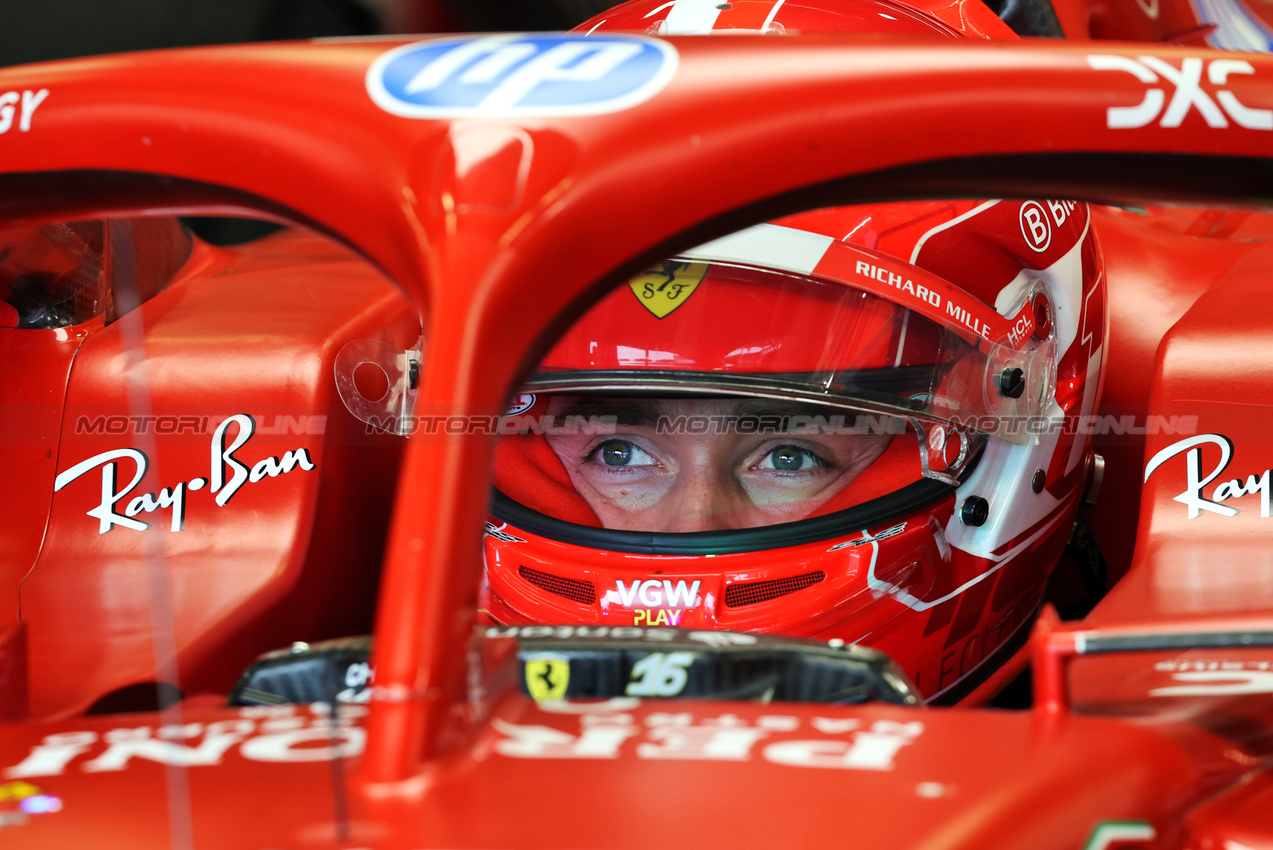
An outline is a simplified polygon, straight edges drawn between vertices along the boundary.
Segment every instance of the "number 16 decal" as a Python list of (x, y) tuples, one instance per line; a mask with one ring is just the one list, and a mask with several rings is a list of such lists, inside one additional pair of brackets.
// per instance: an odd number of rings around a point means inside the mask
[(672, 697), (680, 694), (688, 681), (687, 669), (693, 662), (693, 653), (685, 652), (674, 653), (653, 653), (646, 656), (636, 663), (633, 667), (631, 680), (626, 689), (626, 694), (630, 696)]

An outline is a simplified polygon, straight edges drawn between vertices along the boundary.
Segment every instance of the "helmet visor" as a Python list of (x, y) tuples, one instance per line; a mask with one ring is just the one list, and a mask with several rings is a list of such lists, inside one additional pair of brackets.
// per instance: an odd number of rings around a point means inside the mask
[[(543, 361), (514, 408), (537, 433), (507, 440), (497, 461), (497, 484), (539, 452), (539, 470), (565, 469), (569, 482), (558, 482), (568, 499), (549, 499), (551, 474), (542, 475), (513, 498), (547, 515), (567, 520), (576, 493), (606, 529), (648, 532), (695, 532), (780, 525), (890, 497), (924, 478), (954, 486), (969, 469), (989, 432), (1023, 439), (1009, 420), (1039, 414), (1052, 389), (1047, 382), (1048, 340), (1017, 348), (904, 305), (894, 298), (837, 280), (744, 264), (682, 257), (645, 272), (604, 299), (569, 330)], [(919, 285), (919, 298), (941, 299), (936, 279)]]
[[(853, 412), (855, 427), (873, 428), (869, 415), (879, 417), (874, 427), (895, 434), (893, 419), (913, 420), (932, 435), (934, 430), (994, 434), (1017, 444), (1033, 439), (1029, 419), (1042, 416), (1054, 390), (1049, 339), (1015, 346), (1011, 337), (991, 341), (979, 322), (940, 321), (938, 309), (916, 310), (875, 292), (838, 281), (738, 264), (677, 258), (639, 276), (603, 300), (569, 330), (543, 362), (527, 387), (527, 392), (646, 395), (650, 397), (739, 396), (796, 402), (821, 408)], [(933, 308), (943, 301), (937, 279), (926, 285), (908, 278), (902, 282)], [(1021, 310), (1023, 320), (1031, 319), (1028, 298)]]

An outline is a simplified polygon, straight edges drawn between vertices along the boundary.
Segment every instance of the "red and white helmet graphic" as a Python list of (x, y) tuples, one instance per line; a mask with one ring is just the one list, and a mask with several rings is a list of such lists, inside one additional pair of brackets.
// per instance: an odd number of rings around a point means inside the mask
[(576, 32), (636, 32), (661, 36), (723, 33), (780, 35), (804, 32), (854, 32), (899, 35), (935, 35), (939, 37), (1016, 38), (1015, 34), (981, 0), (920, 0), (904, 3), (887, 0), (853, 0), (812, 3), (769, 0), (629, 0), (577, 26)]
[[(513, 434), (500, 441), (486, 553), (485, 611), (496, 622), (672, 627), (762, 632), (869, 644), (893, 655), (929, 699), (952, 700), (972, 687), (1024, 638), (1069, 533), (1093, 461), (1080, 418), (1096, 409), (1105, 327), (1103, 266), (1087, 206), (1062, 200), (905, 202), (820, 210), (753, 227), (662, 262), (601, 300), (559, 340), (518, 398)], [(981, 37), (1010, 34), (989, 11), (914, 8), (878, 0), (815, 4), (634, 0), (580, 27), (675, 35), (731, 30), (767, 33), (825, 30)]]
[(1085, 205), (1051, 201), (891, 203), (817, 211), (745, 230), (663, 263), (602, 300), (559, 340), (519, 399), (521, 433), (504, 438), (497, 457), (485, 608), (495, 621), (720, 628), (869, 643), (893, 655), (929, 698), (956, 692), (1027, 628), (1071, 528), (1091, 459), (1079, 420), (1096, 406), (1104, 328), (1102, 263)]

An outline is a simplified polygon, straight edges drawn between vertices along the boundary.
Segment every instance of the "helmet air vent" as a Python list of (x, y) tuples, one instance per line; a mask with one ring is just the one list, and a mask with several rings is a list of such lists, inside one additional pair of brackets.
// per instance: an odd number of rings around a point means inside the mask
[(825, 580), (826, 573), (820, 570), (800, 575), (778, 579), (744, 582), (735, 582), (728, 585), (724, 595), (725, 606), (729, 608), (737, 608), (761, 603), (805, 589)]
[(523, 565), (519, 567), (518, 573), (523, 579), (549, 593), (564, 597), (581, 604), (590, 605), (596, 603), (596, 596), (595, 585), (591, 582), (562, 577), (530, 568)]

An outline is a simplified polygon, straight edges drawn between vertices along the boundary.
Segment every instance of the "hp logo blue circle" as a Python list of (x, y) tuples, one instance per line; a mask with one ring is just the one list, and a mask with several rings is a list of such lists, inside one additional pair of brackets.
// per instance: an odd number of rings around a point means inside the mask
[(657, 94), (675, 74), (679, 56), (668, 42), (635, 36), (533, 35), (475, 36), (437, 40), (398, 47), (379, 57), (368, 70), (365, 86), (374, 102), (390, 113), (411, 118), (589, 115), (618, 111), (638, 104)]

